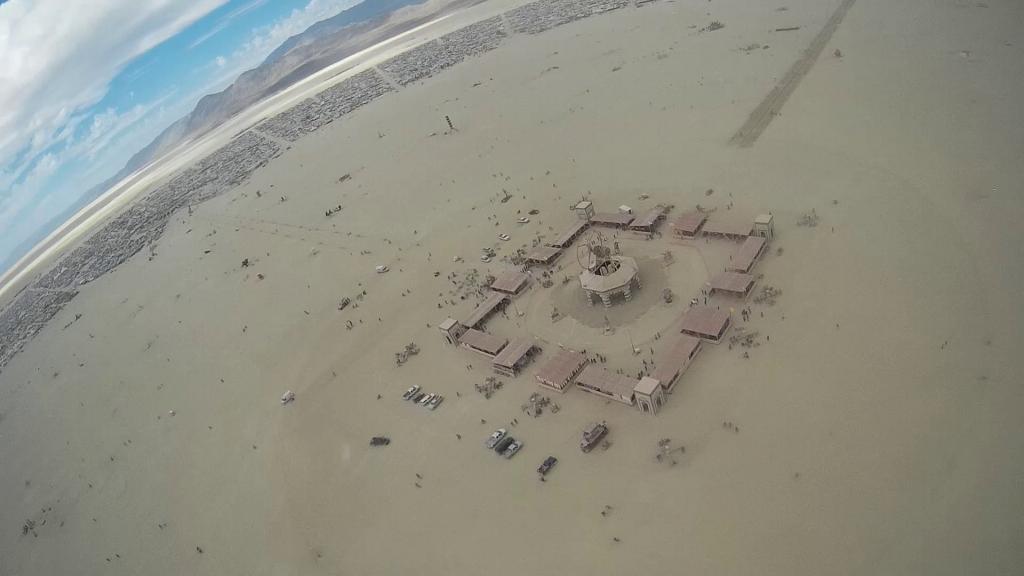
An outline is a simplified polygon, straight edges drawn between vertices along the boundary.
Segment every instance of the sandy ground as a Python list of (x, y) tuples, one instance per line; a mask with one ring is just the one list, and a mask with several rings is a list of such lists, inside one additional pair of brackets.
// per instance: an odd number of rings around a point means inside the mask
[[(579, 22), (533, 37), (517, 36), (500, 49), (382, 99), (299, 142), (243, 186), (176, 218), (150, 260), (148, 251), (83, 290), (0, 375), (0, 574), (1009, 574), (1024, 564), (1024, 457), (1022, 327), (1022, 142), (1021, 4), (856, 1), (819, 59), (760, 138), (748, 149), (728, 145), (730, 138), (824, 25), (835, 4), (800, 0), (764, 6), (735, 1), (657, 3)], [(756, 271), (783, 292), (775, 306), (756, 306), (748, 328), (770, 337), (743, 359), (739, 349), (709, 345), (677, 386), (657, 418), (574, 390), (555, 399), (563, 410), (529, 419), (518, 408), (533, 391), (536, 363), (488, 400), (473, 390), (491, 372), (482, 358), (444, 345), (434, 326), (446, 315), (468, 312), (471, 300), (437, 309), (450, 290), (449, 273), (505, 269), (477, 259), (482, 245), (506, 254), (540, 234), (551, 237), (574, 217), (566, 207), (584, 193), (600, 207), (703, 204), (727, 219), (773, 211), (777, 237)], [(640, 258), (649, 292), (670, 284), (681, 297), (670, 306), (645, 293), (617, 313), (612, 336), (559, 282), (550, 290), (535, 285), (487, 329), (505, 336), (532, 333), (552, 350), (558, 341), (607, 355), (610, 368), (639, 369), (625, 334), (643, 350), (678, 317), (690, 290), (725, 262), (731, 245), (679, 245), (665, 239), (621, 242)], [(488, 432), (517, 418), (523, 452), (507, 462), (481, 447)], [(576, 445), (582, 425), (602, 418), (612, 427), (610, 449), (581, 455)], [(448, 397), (435, 413), (398, 398), (414, 382)], [(654, 461), (660, 437), (687, 447), (675, 467)], [(547, 482), (538, 482), (534, 470), (549, 453), (561, 459)], [(398, 368), (392, 354), (411, 340), (423, 351)], [(366, 290), (357, 308), (337, 311), (338, 300)], [(816, 228), (795, 225), (812, 208), (822, 218)], [(394, 440), (383, 450), (366, 446), (375, 433)], [(568, 316), (552, 325), (549, 307), (561, 303)], [(666, 248), (678, 257), (667, 269), (657, 259)], [(522, 227), (513, 220), (532, 208), (541, 211)], [(297, 402), (282, 408), (277, 398), (290, 388)], [(726, 28), (697, 34), (712, 19)], [(459, 132), (444, 134), (447, 113)]]

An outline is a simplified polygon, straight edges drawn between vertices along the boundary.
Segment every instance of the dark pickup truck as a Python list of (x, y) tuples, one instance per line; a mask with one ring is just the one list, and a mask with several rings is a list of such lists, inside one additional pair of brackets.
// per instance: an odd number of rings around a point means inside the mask
[(494, 451), (499, 454), (501, 454), (505, 451), (508, 446), (514, 442), (514, 438), (507, 435), (499, 441), (494, 447)]
[(557, 462), (557, 458), (553, 456), (548, 456), (543, 462), (537, 470), (537, 471), (541, 476), (545, 476)]

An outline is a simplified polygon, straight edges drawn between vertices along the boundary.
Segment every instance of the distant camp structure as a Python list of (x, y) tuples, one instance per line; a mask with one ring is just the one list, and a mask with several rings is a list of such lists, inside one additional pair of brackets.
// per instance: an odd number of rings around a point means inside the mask
[[(663, 410), (666, 400), (705, 345), (725, 340), (732, 325), (732, 308), (707, 301), (714, 296), (725, 295), (741, 299), (748, 298), (761, 277), (751, 273), (775, 236), (773, 215), (763, 213), (752, 220), (709, 219), (707, 211), (699, 207), (674, 219), (671, 225), (673, 240), (724, 239), (738, 243), (726, 264), (703, 285), (704, 306), (694, 297), (679, 319), (677, 336), (661, 341), (652, 361), (644, 361), (643, 369), (636, 372), (607, 368), (600, 354), (595, 358), (560, 344), (533, 374), (539, 386), (564, 394), (573, 387), (603, 399), (633, 407), (643, 413), (653, 415)], [(550, 288), (552, 271), (530, 272), (529, 266), (551, 267), (561, 256), (575, 247), (581, 292), (591, 306), (600, 300), (606, 308), (618, 301), (629, 301), (641, 284), (638, 260), (621, 252), (617, 241), (611, 249), (605, 235), (656, 238), (657, 228), (671, 209), (660, 204), (635, 216), (631, 207), (622, 204), (616, 212), (596, 212), (591, 201), (583, 200), (570, 207), (577, 217), (548, 241), (539, 236), (529, 252), (519, 252), (521, 268), (497, 272), (487, 280), (483, 300), (466, 315), (447, 318), (437, 326), (446, 343), (469, 350), (489, 360), (494, 373), (508, 377), (519, 376), (531, 359), (541, 354), (540, 341), (532, 336), (508, 338), (485, 331), (485, 322), (526, 291), (533, 282)], [(597, 444), (608, 429), (597, 422), (586, 429), (581, 447), (585, 452)], [(535, 393), (523, 410), (533, 415), (540, 414), (540, 406), (534, 399), (543, 397)], [(670, 286), (662, 288), (662, 300), (669, 306), (677, 299)], [(754, 301), (777, 294), (774, 288), (764, 287)], [(674, 261), (671, 250), (662, 252), (666, 267)], [(551, 318), (560, 316), (556, 306)]]

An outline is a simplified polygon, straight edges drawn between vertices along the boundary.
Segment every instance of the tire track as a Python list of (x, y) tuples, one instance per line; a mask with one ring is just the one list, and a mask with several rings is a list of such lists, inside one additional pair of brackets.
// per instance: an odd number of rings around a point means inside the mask
[(768, 94), (751, 113), (746, 121), (732, 137), (728, 143), (741, 147), (748, 147), (752, 146), (779, 112), (804, 77), (809, 72), (850, 8), (857, 0), (843, 0), (833, 13), (822, 29), (815, 37), (804, 51), (802, 56), (791, 66), (782, 79)]

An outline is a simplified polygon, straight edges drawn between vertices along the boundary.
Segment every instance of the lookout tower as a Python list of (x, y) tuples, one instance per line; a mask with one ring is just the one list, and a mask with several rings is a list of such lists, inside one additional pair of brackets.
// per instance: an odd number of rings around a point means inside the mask
[(633, 390), (637, 408), (642, 412), (652, 414), (656, 414), (665, 402), (664, 391), (659, 380), (645, 376), (637, 382)]
[(753, 234), (756, 236), (762, 237), (769, 241), (773, 239), (774, 232), (773, 219), (773, 215), (769, 214), (761, 214), (754, 219)]
[(594, 210), (592, 202), (583, 200), (573, 206), (573, 210), (575, 211), (578, 218), (585, 221), (589, 221), (594, 215)]
[(439, 329), (446, 342), (452, 345), (457, 345), (459, 340), (466, 331), (466, 327), (459, 322), (449, 317), (439, 324)]

